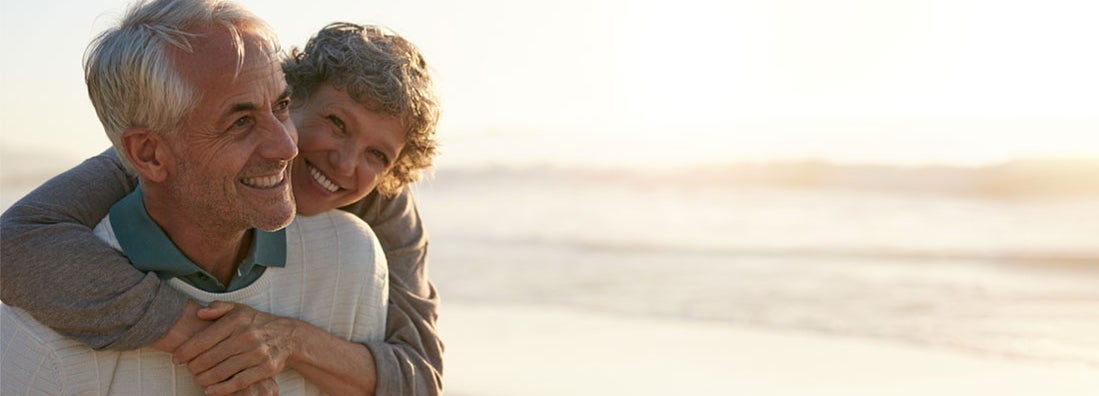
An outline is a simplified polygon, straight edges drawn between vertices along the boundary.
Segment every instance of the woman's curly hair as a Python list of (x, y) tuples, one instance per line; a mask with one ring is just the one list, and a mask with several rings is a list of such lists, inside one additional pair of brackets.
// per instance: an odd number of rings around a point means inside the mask
[(287, 82), (292, 87), (294, 102), (303, 103), (325, 82), (345, 92), (353, 99), (369, 109), (402, 119), (407, 127), (406, 145), (395, 160), (392, 168), (377, 185), (379, 193), (391, 196), (407, 184), (418, 180), (423, 170), (430, 167), (437, 152), (435, 135), (440, 109), (426, 61), (414, 45), (400, 36), (378, 26), (337, 22), (328, 25), (311, 38), (303, 49), (294, 48), (283, 64)]

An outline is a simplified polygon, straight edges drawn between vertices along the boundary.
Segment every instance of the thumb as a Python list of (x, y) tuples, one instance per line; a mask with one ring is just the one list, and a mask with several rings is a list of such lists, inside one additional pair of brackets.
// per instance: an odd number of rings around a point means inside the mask
[(234, 309), (235, 304), (219, 301), (214, 301), (209, 306), (202, 308), (197, 311), (198, 319), (210, 321), (217, 320)]

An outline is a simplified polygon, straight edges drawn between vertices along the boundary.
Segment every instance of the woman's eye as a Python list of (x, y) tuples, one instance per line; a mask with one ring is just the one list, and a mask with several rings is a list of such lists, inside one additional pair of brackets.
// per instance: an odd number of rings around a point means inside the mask
[(388, 156), (384, 153), (378, 150), (370, 150), (369, 153), (380, 160), (387, 166), (389, 165), (389, 161)]
[(273, 113), (278, 114), (284, 113), (289, 110), (290, 104), (290, 99), (285, 99), (280, 101), (275, 105), (273, 109)]
[(345, 125), (342, 120), (338, 117), (334, 116), (328, 116), (328, 119), (341, 131), (339, 132), (345, 133), (346, 129)]

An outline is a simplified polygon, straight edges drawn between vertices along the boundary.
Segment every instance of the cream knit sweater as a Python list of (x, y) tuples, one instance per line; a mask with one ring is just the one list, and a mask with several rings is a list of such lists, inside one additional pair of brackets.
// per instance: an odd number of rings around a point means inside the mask
[[(372, 230), (356, 216), (340, 211), (330, 211), (316, 216), (299, 216), (286, 229), (287, 259), (285, 268), (269, 267), (258, 280), (243, 289), (227, 293), (208, 293), (177, 279), (171, 279), (171, 285), (203, 303), (215, 300), (243, 303), (265, 312), (304, 320), (344, 339), (360, 342), (384, 339), (388, 295), (387, 268), (384, 254)], [(22, 310), (4, 305), (0, 309), (0, 394), (101, 395), (203, 395), (202, 389), (195, 385), (186, 367), (173, 365), (169, 354), (149, 348), (127, 351), (96, 351), (60, 335), (37, 322)], [(275, 377), (282, 395), (311, 395), (321, 393), (294, 370), (286, 370)], [(108, 219), (104, 219), (94, 231), (116, 249), (120, 249)]]

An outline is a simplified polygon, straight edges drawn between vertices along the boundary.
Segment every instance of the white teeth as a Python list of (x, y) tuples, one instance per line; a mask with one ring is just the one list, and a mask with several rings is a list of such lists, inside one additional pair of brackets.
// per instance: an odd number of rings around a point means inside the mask
[(284, 175), (285, 174), (280, 172), (279, 174), (273, 176), (249, 178), (242, 179), (242, 183), (251, 187), (260, 188), (270, 188), (275, 186), (282, 182)]
[(317, 182), (330, 192), (334, 192), (338, 191), (340, 187), (334, 183), (314, 167), (311, 164), (308, 168), (310, 173)]

